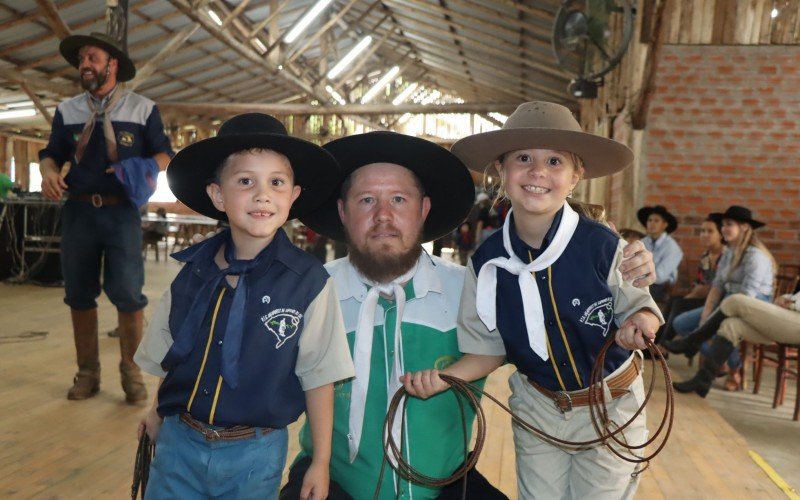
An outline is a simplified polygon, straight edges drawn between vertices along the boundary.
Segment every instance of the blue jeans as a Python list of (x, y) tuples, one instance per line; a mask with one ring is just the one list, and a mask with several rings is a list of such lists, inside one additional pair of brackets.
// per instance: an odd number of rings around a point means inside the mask
[(145, 495), (146, 500), (211, 498), (228, 499), (277, 499), (288, 449), (288, 433), (286, 428), (275, 430), (266, 434), (259, 430), (254, 438), (228, 441), (207, 441), (203, 435), (180, 421), (178, 416), (171, 416), (164, 419), (156, 444), (156, 452), (150, 468), (150, 475)]
[(101, 289), (101, 266), (103, 272), (102, 289), (120, 312), (135, 312), (147, 306), (147, 298), (141, 293), (144, 282), (144, 268), (141, 252), (142, 242), (141, 215), (132, 205), (124, 204), (95, 208), (89, 202), (67, 201), (62, 210), (61, 264), (65, 285), (65, 303), (73, 309), (84, 310), (96, 308)]

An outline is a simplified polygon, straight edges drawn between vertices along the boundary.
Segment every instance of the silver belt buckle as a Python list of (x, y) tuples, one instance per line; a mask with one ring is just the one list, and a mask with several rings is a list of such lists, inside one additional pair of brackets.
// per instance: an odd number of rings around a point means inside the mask
[(573, 409), (572, 405), (572, 401), (571, 397), (569, 393), (565, 391), (556, 391), (555, 396), (554, 403), (557, 409), (559, 409), (563, 414)]
[(91, 195), (91, 203), (95, 208), (99, 208), (103, 206), (103, 204), (102, 196), (96, 193)]
[(215, 441), (221, 439), (219, 432), (215, 429), (208, 427), (204, 427), (203, 433), (206, 440), (211, 441)]

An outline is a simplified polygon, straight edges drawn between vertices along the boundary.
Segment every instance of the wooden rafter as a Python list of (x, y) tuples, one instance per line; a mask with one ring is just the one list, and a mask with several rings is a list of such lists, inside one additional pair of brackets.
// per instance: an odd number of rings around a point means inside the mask
[(41, 13), (47, 21), (50, 27), (57, 37), (62, 40), (71, 34), (71, 30), (61, 17), (55, 4), (50, 0), (36, 0), (36, 2), (39, 7)]
[(147, 61), (137, 72), (136, 77), (127, 85), (131, 90), (135, 89), (144, 81), (148, 78), (171, 56), (179, 49), (200, 26), (198, 23), (192, 23), (185, 27), (174, 35), (172, 39), (154, 56)]
[(53, 119), (49, 112), (37, 94), (25, 83), (20, 83), (21, 88), (30, 98), (39, 112), (40, 112), (48, 123), (52, 124)]

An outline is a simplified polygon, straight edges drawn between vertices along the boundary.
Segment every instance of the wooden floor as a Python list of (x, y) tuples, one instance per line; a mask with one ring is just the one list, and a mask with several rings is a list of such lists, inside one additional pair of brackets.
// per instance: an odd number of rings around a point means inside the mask
[[(146, 408), (126, 406), (119, 383), (117, 341), (101, 333), (100, 342), (103, 377), (101, 392), (93, 399), (81, 402), (69, 401), (64, 397), (74, 371), (74, 353), (67, 309), (62, 300), (63, 289), (20, 285), (0, 284), (0, 315), (4, 320), (0, 335), (0, 498), (129, 498), (132, 467), (136, 447), (135, 429)], [(637, 498), (786, 498), (749, 457), (747, 442), (702, 398), (678, 395), (675, 425), (669, 444), (644, 473)], [(489, 479), (512, 498), (516, 498), (513, 444), (509, 419), (492, 405), (487, 405), (488, 439), (478, 467)], [(148, 261), (146, 294), (155, 301), (177, 271), (176, 264)], [(509, 394), (506, 381), (511, 368), (505, 367), (490, 377), (486, 390), (503, 400)], [(101, 332), (112, 329), (116, 322), (114, 308), (103, 298), (100, 307)], [(648, 410), (650, 424), (663, 409), (663, 391), (659, 391)], [(290, 441), (290, 457), (296, 450), (296, 423)], [(154, 391), (155, 379), (148, 378), (149, 389)]]

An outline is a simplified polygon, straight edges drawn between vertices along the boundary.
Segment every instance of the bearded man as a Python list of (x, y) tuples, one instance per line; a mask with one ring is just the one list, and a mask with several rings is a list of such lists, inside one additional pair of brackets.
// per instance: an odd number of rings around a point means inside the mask
[[(323, 146), (339, 161), (344, 178), (341, 189), (312, 214), (301, 220), (315, 231), (338, 241), (347, 240), (349, 255), (326, 265), (335, 283), (357, 376), (334, 386), (334, 417), (329, 498), (372, 498), (378, 484), (383, 458), (383, 424), (389, 403), (404, 373), (425, 368), (444, 368), (460, 358), (455, 328), (466, 268), (423, 252), (422, 243), (449, 233), (465, 219), (474, 201), (474, 184), (465, 166), (451, 152), (426, 140), (390, 132), (374, 132), (337, 139)], [(451, 390), (426, 400), (409, 399), (403, 432), (399, 417), (391, 434), (403, 450), (403, 458), (422, 473), (436, 477), (450, 476), (465, 460), (460, 407)], [(462, 481), (441, 489), (412, 484), (397, 477), (387, 465), (378, 498), (461, 498)], [(300, 432), (301, 451), (291, 469), (288, 483), (281, 493), (281, 499), (298, 499), (303, 475), (313, 451), (307, 424)], [(652, 257), (639, 242), (625, 253), (643, 252), (624, 263), (626, 279), (653, 273)], [(466, 478), (468, 498), (492, 499), (505, 497), (473, 469)], [(465, 408), (467, 433), (472, 429), (473, 412)], [(649, 277), (636, 283), (648, 285)]]
[[(101, 269), (103, 274), (102, 287), (118, 312), (121, 359), (119, 367), (126, 401), (132, 404), (148, 398), (139, 368), (132, 360), (142, 336), (142, 312), (148, 300), (142, 293), (144, 271), (141, 253), (142, 235), (139, 206), (144, 204), (154, 189), (157, 172), (164, 169), (173, 153), (156, 106), (152, 101), (120, 87), (117, 83), (131, 80), (136, 72), (134, 64), (114, 39), (102, 33), (69, 36), (60, 43), (60, 52), (68, 62), (79, 70), (81, 86), (87, 92), (58, 104), (48, 145), (39, 153), (43, 196), (59, 202), (66, 191), (70, 193), (62, 209), (61, 262), (65, 286), (65, 303), (70, 307), (77, 357), (78, 371), (67, 395), (68, 399), (79, 400), (90, 398), (98, 392), (100, 383), (97, 302), (101, 289)], [(69, 161), (72, 166), (63, 177), (62, 168)]]

